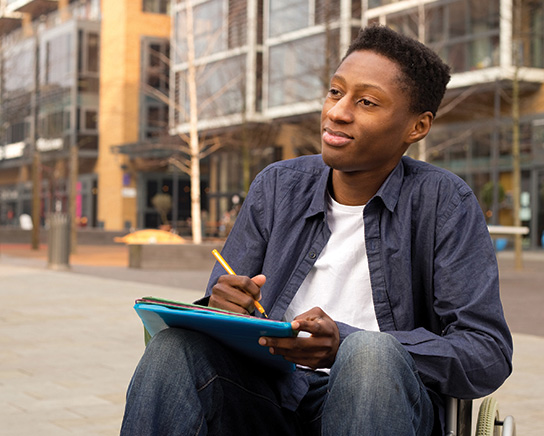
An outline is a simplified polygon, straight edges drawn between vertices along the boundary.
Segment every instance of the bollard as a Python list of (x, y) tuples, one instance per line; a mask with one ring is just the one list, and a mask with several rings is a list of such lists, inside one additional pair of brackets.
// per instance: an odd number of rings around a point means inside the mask
[(70, 222), (67, 214), (57, 212), (51, 214), (49, 220), (48, 247), (48, 267), (57, 270), (66, 270), (70, 268), (69, 264), (70, 248)]

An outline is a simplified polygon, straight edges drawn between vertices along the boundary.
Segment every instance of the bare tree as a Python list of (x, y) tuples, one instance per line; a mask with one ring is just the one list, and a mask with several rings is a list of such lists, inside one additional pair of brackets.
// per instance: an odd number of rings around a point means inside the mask
[(190, 121), (189, 140), (189, 144), (191, 192), (191, 210), (193, 243), (198, 244), (202, 243), (201, 208), (200, 175), (200, 148), (198, 130), (197, 95), (195, 56), (193, 8), (191, 1), (186, 1), (187, 39), (187, 51), (188, 67), (187, 82), (189, 94), (189, 115)]
[[(168, 95), (161, 90), (144, 83), (142, 85), (144, 92), (167, 105), (174, 115), (172, 124), (176, 131), (179, 141), (164, 141), (160, 144), (149, 144), (147, 148), (171, 149), (171, 154), (165, 161), (190, 176), (191, 194), (191, 227), (194, 244), (202, 243), (201, 191), (200, 161), (229, 143), (234, 145), (238, 143), (239, 134), (217, 130), (212, 133), (208, 130), (199, 129), (200, 122), (212, 119), (220, 120), (236, 112), (243, 117), (238, 121), (239, 125), (245, 123), (245, 68), (241, 59), (228, 60), (221, 62), (206, 60), (221, 44), (224, 39), (228, 39), (228, 44), (241, 44), (244, 37), (243, 32), (247, 32), (245, 22), (246, 6), (245, 2), (229, 2), (229, 24), (235, 22), (236, 26), (212, 28), (215, 23), (210, 24), (211, 28), (199, 29), (195, 23), (193, 1), (183, 1), (183, 10), (184, 25), (175, 37), (174, 51), (171, 58), (184, 59), (182, 71), (174, 71), (173, 83), (178, 93), (174, 95)], [(170, 65), (172, 61), (163, 54), (155, 54), (162, 57), (164, 63)], [(178, 95), (181, 88), (185, 91), (184, 95)], [(179, 124), (185, 126), (178, 129)]]

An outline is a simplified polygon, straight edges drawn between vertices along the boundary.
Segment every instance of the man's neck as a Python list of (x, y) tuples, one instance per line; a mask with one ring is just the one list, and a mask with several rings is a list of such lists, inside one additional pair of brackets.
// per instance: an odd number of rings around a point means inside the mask
[(364, 205), (372, 198), (389, 175), (389, 173), (378, 174), (373, 172), (342, 172), (333, 169), (331, 178), (329, 184), (329, 191), (332, 197), (340, 204), (351, 206)]

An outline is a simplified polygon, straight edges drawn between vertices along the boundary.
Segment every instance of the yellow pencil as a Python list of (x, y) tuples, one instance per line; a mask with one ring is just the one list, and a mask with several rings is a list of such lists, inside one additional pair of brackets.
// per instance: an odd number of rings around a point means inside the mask
[[(215, 248), (212, 252), (212, 253), (220, 264), (225, 269), (228, 274), (232, 275), (236, 275), (236, 274), (221, 255)], [(268, 318), (267, 314), (262, 306), (259, 302), (255, 300), (254, 304), (257, 309), (264, 317)]]

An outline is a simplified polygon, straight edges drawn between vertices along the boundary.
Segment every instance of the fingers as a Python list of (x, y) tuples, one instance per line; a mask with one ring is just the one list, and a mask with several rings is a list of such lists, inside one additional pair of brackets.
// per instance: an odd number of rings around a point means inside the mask
[(317, 318), (310, 320), (294, 320), (291, 324), (292, 330), (299, 332), (307, 332), (314, 336), (321, 336), (328, 335), (334, 327), (324, 318)]
[(331, 337), (324, 337), (278, 338), (263, 337), (259, 339), (259, 344), (268, 348), (271, 354), (275, 354), (282, 355), (285, 359), (295, 363), (313, 368), (324, 368), (332, 366), (337, 351), (337, 347)]
[(325, 318), (332, 319), (319, 307), (315, 307), (299, 315), (294, 318), (295, 321), (302, 321), (306, 320), (308, 321), (317, 320)]
[(309, 311), (296, 317), (291, 324), (293, 329), (300, 333), (306, 333), (305, 335), (299, 334), (299, 336), (294, 338), (279, 338), (263, 337), (259, 339), (259, 344), (263, 346), (267, 346), (272, 354), (280, 354), (290, 361), (313, 368), (319, 368), (330, 367), (334, 362), (340, 343), (338, 327), (334, 321), (323, 311), (319, 308), (314, 308)]
[(209, 306), (240, 313), (250, 314), (255, 310), (254, 301), (261, 299), (260, 288), (265, 282), (267, 278), (263, 275), (258, 275), (251, 279), (247, 276), (225, 275), (219, 278), (217, 283), (212, 289), (212, 294), (210, 295)]
[(295, 317), (293, 322), (291, 323), (293, 330), (300, 332), (307, 332), (315, 336), (334, 335), (334, 332), (338, 330), (336, 323), (319, 307), (314, 307), (308, 311)]

